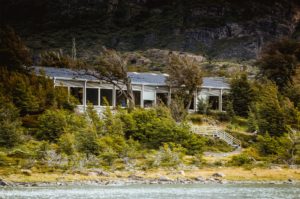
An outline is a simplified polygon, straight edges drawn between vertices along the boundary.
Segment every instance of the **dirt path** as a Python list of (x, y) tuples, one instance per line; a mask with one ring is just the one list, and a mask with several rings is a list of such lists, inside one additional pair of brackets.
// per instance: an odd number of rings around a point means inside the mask
[(209, 157), (222, 158), (231, 156), (240, 154), (243, 150), (242, 148), (238, 148), (233, 151), (229, 152), (204, 152), (204, 156)]

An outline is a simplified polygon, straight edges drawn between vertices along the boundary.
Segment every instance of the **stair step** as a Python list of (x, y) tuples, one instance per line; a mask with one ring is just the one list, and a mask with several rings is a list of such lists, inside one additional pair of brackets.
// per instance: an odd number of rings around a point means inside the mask
[(236, 147), (241, 147), (241, 141), (234, 137), (228, 133), (213, 126), (209, 126), (205, 128), (202, 128), (198, 126), (192, 126), (192, 132), (202, 135), (209, 136), (217, 137), (233, 147), (238, 148)]

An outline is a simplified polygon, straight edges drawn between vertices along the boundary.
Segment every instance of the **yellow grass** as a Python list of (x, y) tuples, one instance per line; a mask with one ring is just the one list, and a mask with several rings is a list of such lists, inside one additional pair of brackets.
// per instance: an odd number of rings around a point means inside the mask
[(241, 168), (229, 167), (221, 167), (217, 168), (207, 168), (185, 171), (183, 175), (176, 171), (172, 171), (165, 169), (155, 169), (144, 172), (142, 171), (131, 172), (123, 171), (119, 171), (116, 173), (112, 173), (110, 177), (94, 176), (90, 176), (82, 174), (56, 173), (43, 173), (33, 172), (31, 176), (28, 176), (20, 173), (4, 174), (4, 170), (0, 170), (0, 179), (12, 182), (54, 182), (58, 181), (63, 182), (79, 181), (98, 180), (113, 180), (119, 178), (126, 178), (132, 174), (143, 177), (145, 179), (151, 179), (158, 178), (161, 176), (166, 176), (171, 179), (182, 178), (182, 177), (189, 178), (194, 178), (200, 176), (204, 178), (209, 178), (212, 174), (217, 172), (222, 173), (226, 176), (223, 178), (227, 180), (238, 181), (283, 181), (289, 179), (300, 181), (300, 169), (289, 169), (285, 168), (279, 169), (270, 169), (256, 168), (249, 170)]

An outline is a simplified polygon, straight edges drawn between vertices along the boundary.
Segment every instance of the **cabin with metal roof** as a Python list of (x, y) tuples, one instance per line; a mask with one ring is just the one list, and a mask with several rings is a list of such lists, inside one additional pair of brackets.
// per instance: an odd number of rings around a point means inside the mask
[[(100, 113), (108, 102), (109, 106), (114, 107), (119, 106), (126, 107), (127, 103), (125, 98), (117, 87), (106, 82), (102, 81), (91, 75), (87, 75), (85, 71), (81, 70), (76, 70), (64, 68), (42, 67), (35, 66), (32, 67), (35, 74), (41, 75), (45, 75), (50, 78), (53, 79), (55, 87), (60, 87), (67, 89), (68, 93), (78, 99), (79, 103), (77, 107), (80, 112), (84, 111), (89, 103), (93, 104), (95, 109)], [(172, 88), (169, 87), (166, 82), (168, 74), (147, 73), (129, 72), (128, 75), (131, 79), (136, 106), (145, 108), (154, 106), (159, 103), (164, 103), (168, 106), (171, 102), (172, 98)], [(193, 103), (191, 104), (190, 111), (193, 112), (197, 111), (197, 105), (199, 100), (204, 100), (210, 103), (212, 108), (220, 111), (224, 111), (224, 99), (229, 91), (230, 87), (226, 79), (222, 77), (204, 77), (202, 85), (199, 87), (194, 95)], [(126, 90), (126, 86), (120, 86), (122, 90)]]

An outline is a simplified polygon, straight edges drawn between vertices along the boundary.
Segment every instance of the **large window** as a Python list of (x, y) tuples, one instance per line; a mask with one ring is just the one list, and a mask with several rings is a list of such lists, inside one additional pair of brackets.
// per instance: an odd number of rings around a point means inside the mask
[(141, 92), (139, 91), (133, 91), (134, 96), (135, 100), (135, 105), (137, 106), (141, 106)]
[(105, 103), (105, 99), (106, 99), (110, 107), (111, 106), (112, 106), (113, 103), (112, 102), (113, 90), (111, 89), (101, 89), (100, 91), (101, 99), (101, 103), (100, 101), (101, 106), (104, 106), (108, 104)]
[(158, 93), (156, 94), (157, 98), (157, 103), (160, 104), (168, 105), (168, 93)]
[(98, 103), (98, 89), (96, 88), (87, 88), (86, 91), (86, 96), (87, 104), (90, 103), (96, 106), (100, 105)]
[(219, 106), (219, 97), (217, 96), (209, 96), (209, 104), (212, 110), (218, 110)]
[[(127, 102), (126, 98), (123, 93), (119, 90), (117, 90), (116, 93), (116, 105), (118, 106), (125, 107), (127, 106)], [(122, 91), (125, 92), (127, 91)]]
[(83, 105), (83, 88), (77, 87), (71, 87), (70, 89), (71, 95), (75, 97), (78, 101), (79, 106), (80, 105)]

